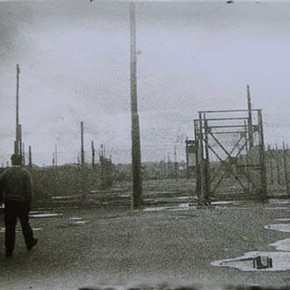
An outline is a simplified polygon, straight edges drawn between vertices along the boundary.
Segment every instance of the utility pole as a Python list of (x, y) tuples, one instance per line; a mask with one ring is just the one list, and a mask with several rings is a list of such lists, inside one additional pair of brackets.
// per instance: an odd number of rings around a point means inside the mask
[(20, 123), (18, 126), (18, 151), (20, 156), (22, 157), (22, 127)]
[(133, 187), (133, 196), (132, 205), (134, 209), (141, 208), (143, 202), (142, 199), (142, 188), (141, 165), (141, 150), (140, 137), (139, 120), (137, 98), (137, 63), (136, 40), (136, 30), (135, 7), (135, 3), (130, 1), (130, 54), (131, 58), (130, 65), (130, 73), (131, 95), (131, 128), (132, 150), (132, 165)]
[(94, 141), (91, 141), (91, 145), (92, 155), (92, 166), (94, 169), (95, 165), (95, 154)]
[(29, 144), (29, 165), (31, 168), (32, 164), (32, 154), (31, 147)]
[(16, 70), (16, 138), (14, 146), (14, 153), (18, 155), (20, 154), (21, 155), (21, 134), (21, 128), (19, 122), (19, 79), (20, 69), (18, 64), (17, 63)]
[(85, 163), (84, 152), (84, 129), (83, 122), (81, 122), (81, 164), (83, 167)]
[(99, 152), (100, 167), (101, 171), (100, 176), (101, 174), (101, 188), (104, 189), (105, 187), (105, 150), (103, 144), (101, 144)]
[(251, 86), (247, 85), (247, 94), (248, 110), (248, 119), (249, 141), (249, 145), (250, 151), (253, 147), (253, 134), (252, 117), (252, 106), (251, 102), (250, 87)]
[(258, 110), (258, 114), (259, 134), (259, 140), (260, 146), (259, 150), (261, 169), (260, 168), (261, 176), (261, 191), (259, 194), (261, 199), (263, 200), (267, 198), (267, 181), (266, 162), (265, 153), (264, 136), (263, 127), (262, 110)]
[(288, 197), (290, 193), (290, 190), (288, 180), (288, 174), (287, 157), (287, 151), (285, 146), (285, 142), (283, 140), (283, 153), (284, 169), (285, 182), (286, 188), (286, 193)]
[(276, 156), (276, 160), (277, 176), (277, 182), (280, 186), (281, 181), (280, 178), (280, 166), (279, 153), (278, 146), (276, 142), (276, 147), (274, 148), (276, 148), (275, 152), (276, 150), (275, 158)]

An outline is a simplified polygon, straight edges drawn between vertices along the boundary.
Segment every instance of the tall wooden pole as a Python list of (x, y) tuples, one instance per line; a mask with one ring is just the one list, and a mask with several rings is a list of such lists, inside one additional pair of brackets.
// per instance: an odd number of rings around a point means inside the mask
[(253, 147), (253, 134), (252, 117), (252, 106), (251, 102), (250, 87), (251, 86), (247, 85), (247, 94), (248, 110), (248, 127), (249, 133), (248, 131), (249, 137), (249, 145), (250, 151)]
[(29, 166), (32, 166), (32, 154), (31, 147), (29, 144)]
[(91, 145), (92, 155), (92, 166), (94, 169), (95, 165), (95, 154), (94, 141), (91, 141)]
[(21, 157), (22, 155), (22, 127), (20, 123), (18, 126), (18, 145), (17, 147), (18, 153)]
[(20, 150), (21, 144), (19, 141), (19, 105), (19, 79), (20, 69), (18, 64), (17, 63), (16, 70), (16, 139), (14, 149), (14, 153), (18, 155), (19, 153), (20, 155)]
[(81, 122), (81, 165), (83, 166), (85, 162), (84, 153), (84, 131), (83, 122)]
[(286, 193), (288, 197), (290, 193), (290, 191), (288, 179), (288, 173), (287, 156), (287, 151), (285, 146), (285, 142), (283, 140), (283, 153), (284, 169), (285, 182), (286, 188)]
[(141, 150), (140, 137), (139, 120), (137, 98), (137, 64), (136, 41), (136, 27), (135, 10), (135, 6), (134, 2), (130, 2), (130, 50), (131, 56), (130, 69), (131, 91), (131, 127), (132, 149), (132, 166), (133, 188), (133, 196), (132, 205), (134, 209), (141, 208), (143, 202), (142, 199), (142, 187), (141, 164)]
[(258, 110), (258, 114), (259, 134), (259, 140), (260, 146), (259, 151), (260, 157), (260, 161), (261, 171), (260, 169), (261, 175), (261, 191), (259, 194), (260, 199), (265, 200), (263, 199), (267, 199), (267, 182), (266, 163), (265, 153), (264, 136), (263, 127), (262, 110)]
[(276, 150), (275, 155), (276, 162), (277, 174), (277, 182), (280, 186), (281, 181), (280, 178), (280, 166), (279, 153), (278, 146), (276, 142), (276, 147), (274, 148), (276, 148), (275, 152)]

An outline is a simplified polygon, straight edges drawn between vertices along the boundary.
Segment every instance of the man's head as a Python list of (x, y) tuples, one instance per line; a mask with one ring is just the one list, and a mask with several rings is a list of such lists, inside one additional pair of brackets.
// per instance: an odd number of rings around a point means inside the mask
[(11, 159), (12, 165), (21, 165), (22, 161), (22, 160), (21, 156), (16, 154), (12, 154)]

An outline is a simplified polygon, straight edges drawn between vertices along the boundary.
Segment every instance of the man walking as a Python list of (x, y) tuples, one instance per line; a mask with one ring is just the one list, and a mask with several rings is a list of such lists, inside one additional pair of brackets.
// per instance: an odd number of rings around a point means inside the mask
[(12, 257), (15, 244), (15, 234), (17, 218), (20, 220), (22, 231), (27, 249), (30, 250), (37, 244), (37, 239), (34, 238), (32, 229), (29, 223), (29, 213), (33, 194), (32, 189), (32, 180), (29, 172), (21, 166), (22, 160), (20, 155), (13, 154), (11, 157), (12, 166), (3, 172), (0, 177), (0, 201), (4, 203), (5, 208), (4, 211), (5, 233), (5, 239), (6, 257), (8, 258)]

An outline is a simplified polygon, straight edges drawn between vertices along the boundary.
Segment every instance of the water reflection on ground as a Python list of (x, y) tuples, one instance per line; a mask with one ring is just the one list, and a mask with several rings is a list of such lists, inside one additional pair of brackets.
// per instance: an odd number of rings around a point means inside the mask
[[(290, 270), (290, 238), (285, 239), (273, 243), (269, 245), (273, 247), (277, 250), (276, 251), (270, 252), (250, 252), (244, 253), (244, 255), (236, 258), (230, 259), (220, 260), (212, 262), (211, 265), (215, 266), (230, 267), (236, 268), (242, 271), (285, 271)], [(290, 233), (290, 224), (286, 223), (290, 221), (290, 218), (280, 218), (275, 220), (281, 223), (266, 225), (264, 227), (265, 229), (283, 232)], [(288, 209), (287, 207), (282, 207), (276, 206), (281, 204), (285, 205), (290, 203), (290, 200), (284, 200), (274, 199), (268, 201), (269, 207), (265, 207), (265, 210)], [(257, 257), (261, 257), (266, 259), (271, 259), (271, 266), (260, 269), (257, 269), (254, 264), (254, 262)]]

